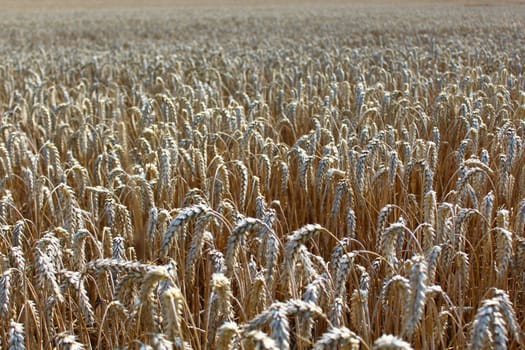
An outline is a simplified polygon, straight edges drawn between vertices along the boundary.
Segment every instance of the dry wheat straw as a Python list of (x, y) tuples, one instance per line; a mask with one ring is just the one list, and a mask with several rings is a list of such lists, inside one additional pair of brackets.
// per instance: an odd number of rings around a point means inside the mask
[[(294, 11), (210, 11), (200, 8), (199, 21), (192, 21), (193, 9), (177, 17), (165, 11), (142, 11), (113, 16), (94, 11), (57, 44), (52, 42), (72, 18), (36, 13), (29, 22), (18, 16), (6, 16), (0, 21), (9, 38), (2, 42), (0, 107), (0, 347), (188, 349), (351, 348), (401, 349), (418, 348), (475, 348), (516, 349), (522, 347), (525, 209), (523, 172), (525, 116), (523, 55), (512, 45), (523, 40), (521, 10), (500, 8), (478, 8), (421, 10), (427, 21), (407, 20), (405, 12), (394, 9), (353, 11), (319, 8), (320, 17)], [(176, 44), (169, 33), (178, 33)]]

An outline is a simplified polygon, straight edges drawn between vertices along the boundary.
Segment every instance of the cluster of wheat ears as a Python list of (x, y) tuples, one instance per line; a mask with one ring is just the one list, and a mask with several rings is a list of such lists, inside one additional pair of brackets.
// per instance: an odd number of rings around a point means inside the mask
[(79, 19), (77, 13), (3, 18), (0, 59), (0, 349), (443, 349), (447, 348), (502, 349), (523, 347), (525, 264), (525, 84), (522, 9), (478, 10), (328, 10), (299, 13), (295, 10), (219, 13), (88, 13), (78, 27), (63, 30)]

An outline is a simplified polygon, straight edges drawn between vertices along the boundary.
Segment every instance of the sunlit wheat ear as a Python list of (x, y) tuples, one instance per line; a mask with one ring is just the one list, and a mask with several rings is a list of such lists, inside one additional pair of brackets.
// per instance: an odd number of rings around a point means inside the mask
[(359, 198), (362, 198), (364, 194), (366, 181), (365, 180), (365, 171), (366, 163), (368, 156), (368, 150), (367, 152), (366, 150), (359, 154), (359, 157), (357, 161), (356, 170), (356, 191), (359, 196)]
[(394, 185), (397, 174), (398, 168), (398, 155), (396, 151), (395, 150), (390, 152), (390, 157), (388, 165), (388, 182), (389, 186), (393, 186)]
[(193, 148), (193, 159), (195, 166), (195, 172), (196, 178), (201, 180), (201, 185), (198, 187), (205, 188), (204, 181), (206, 178), (206, 166), (204, 156), (200, 149), (196, 148)]
[(510, 222), (509, 221), (510, 214), (509, 210), (501, 208), (496, 212), (496, 216), (495, 220), (496, 226), (505, 229), (509, 229)]
[(331, 266), (330, 266), (332, 274), (335, 274), (337, 270), (339, 262), (339, 260), (347, 251), (349, 247), (350, 243), (350, 239), (345, 237), (338, 242), (336, 244), (332, 251), (331, 256)]
[(429, 224), (433, 227), (435, 227), (436, 223), (437, 202), (436, 197), (436, 192), (434, 191), (429, 191), (424, 194), (423, 204), (424, 222)]
[(191, 347), (189, 343), (184, 341), (180, 338), (178, 338), (174, 341), (170, 341), (166, 336), (166, 334), (162, 333), (154, 333), (151, 337), (151, 341), (154, 349), (161, 350), (173, 350), (174, 346), (177, 348), (190, 349)]
[(319, 163), (318, 167), (316, 171), (316, 190), (319, 195), (322, 195), (322, 189), (326, 179), (327, 178), (326, 173), (328, 170), (330, 166), (334, 161), (333, 157), (328, 156), (324, 156), (319, 162)]
[[(321, 305), (323, 298), (326, 298), (328, 283), (328, 273), (324, 273), (319, 275), (311, 282), (306, 286), (303, 295), (302, 300), (308, 303), (315, 305)], [(302, 335), (309, 339), (312, 334), (312, 328), (314, 324), (314, 318), (306, 318), (301, 323), (301, 329)]]
[(6, 269), (2, 274), (0, 278), (0, 315), (3, 319), (7, 319), (12, 311), (11, 304), (12, 285), (11, 276), (14, 269)]
[[(55, 255), (52, 250), (46, 250), (44, 244), (46, 243), (42, 243), (42, 247), (35, 247), (35, 264), (34, 268), (35, 272), (35, 276), (39, 287), (44, 290), (48, 290), (56, 297), (58, 301), (63, 302), (64, 299), (57, 280), (57, 264), (60, 257)], [(53, 248), (60, 250), (58, 241), (54, 242), (52, 240), (51, 246), (57, 243), (57, 247)]]
[(374, 341), (373, 350), (411, 350), (413, 349), (410, 344), (398, 337), (393, 335), (383, 335)]
[(215, 249), (211, 249), (208, 253), (209, 260), (211, 261), (212, 267), (212, 273), (225, 273), (226, 269), (224, 257), (223, 253)]
[[(68, 160), (76, 164), (66, 171), (71, 173), (73, 178), (77, 185), (76, 188), (78, 195), (80, 199), (84, 197), (86, 191), (86, 187), (89, 185), (90, 181), (89, 177), (89, 173), (87, 169), (81, 165), (74, 159)], [(70, 155), (70, 153), (67, 154)]]
[(525, 284), (525, 239), (520, 237), (516, 239), (515, 255), (513, 260), (513, 264), (511, 268), (512, 273), (521, 284)]
[(97, 259), (89, 261), (86, 265), (86, 270), (90, 272), (94, 272), (99, 273), (105, 271), (116, 273), (132, 273), (138, 276), (144, 276), (152, 267), (152, 265), (146, 264), (140, 262), (132, 261), (126, 261), (114, 259)]
[(342, 298), (338, 297), (336, 297), (333, 302), (328, 313), (328, 317), (331, 324), (336, 327), (340, 327), (344, 325), (344, 314), (345, 316), (347, 309), (346, 311), (345, 303)]
[(265, 270), (264, 274), (267, 287), (269, 291), (273, 291), (274, 283), (276, 275), (277, 274), (275, 270), (278, 263), (278, 259), (280, 251), (280, 242), (278, 238), (275, 233), (269, 233), (267, 237), (265, 251)]
[(510, 331), (510, 335), (522, 346), (524, 345), (524, 335), (521, 326), (520, 326), (512, 303), (507, 292), (503, 291), (504, 290), (494, 288), (492, 291), (493, 297), (492, 299), (497, 300), (499, 304), (500, 311), (504, 318), (507, 326)]
[(25, 350), (25, 333), (23, 324), (11, 320), (10, 322), (9, 329), (8, 334), (9, 332), (9, 350)]
[(269, 324), (271, 331), (271, 336), (274, 340), (278, 348), (284, 350), (289, 350), (290, 345), (289, 322), (287, 318), (286, 311), (284, 307), (280, 307), (275, 309), (271, 311), (271, 318)]
[(208, 324), (207, 330), (208, 336), (208, 342), (213, 345), (215, 338), (215, 333), (222, 323), (233, 320), (233, 311), (231, 303), (232, 292), (231, 291), (231, 282), (223, 273), (216, 273), (212, 275), (212, 291), (209, 299), (211, 304), (208, 307), (208, 316), (207, 314)]
[(387, 220), (388, 216), (394, 211), (395, 207), (394, 205), (388, 204), (386, 206), (382, 208), (379, 214), (377, 219), (376, 232), (379, 238), (377, 240), (376, 248), (379, 252), (382, 243), (380, 234), (381, 235), (383, 233), (387, 226), (388, 221)]
[(304, 244), (318, 233), (323, 230), (324, 230), (322, 226), (318, 224), (308, 224), (291, 233), (287, 238), (287, 242), (285, 245), (285, 255), (291, 265), (297, 260), (298, 254), (300, 246)]
[(422, 238), (421, 240), (422, 250), (426, 252), (433, 247), (434, 243), (435, 243), (436, 235), (434, 227), (427, 223), (424, 223), (420, 225), (420, 226)]
[(247, 332), (261, 328), (266, 326), (271, 319), (273, 309), (284, 307), (281, 302), (276, 302), (265, 310), (254, 317), (245, 324), (243, 330)]
[(506, 155), (507, 161), (505, 165), (505, 170), (509, 172), (511, 171), (511, 168), (513, 164), (513, 160), (515, 159), (516, 147), (517, 149), (516, 134), (514, 130), (515, 129), (510, 128), (507, 130)]
[(170, 182), (172, 176), (171, 171), (172, 169), (170, 155), (167, 149), (162, 149), (159, 156), (160, 160), (159, 177), (159, 191), (163, 197), (170, 201), (171, 198), (172, 188)]
[(496, 243), (495, 254), (495, 267), (498, 278), (500, 278), (504, 276), (511, 261), (513, 253), (513, 237), (512, 232), (503, 228), (497, 227), (493, 229), (494, 239)]
[(65, 278), (70, 288), (75, 291), (78, 299), (78, 304), (84, 318), (85, 323), (89, 326), (93, 326), (95, 322), (95, 317), (94, 310), (85, 287), (85, 282), (83, 276), (78, 272), (62, 270), (61, 273)]
[(261, 154), (259, 160), (258, 169), (258, 173), (261, 174), (261, 180), (263, 185), (266, 192), (269, 192), (270, 188), (271, 178), (272, 174), (271, 173), (271, 162), (269, 158), (266, 154)]
[(248, 189), (248, 169), (245, 164), (241, 161), (237, 160), (233, 162), (233, 163), (235, 167), (238, 171), (240, 175), (240, 180), (239, 203), (239, 210), (241, 210), (245, 209), (246, 204), (246, 200)]
[(410, 282), (410, 291), (405, 310), (405, 314), (403, 322), (403, 331), (409, 339), (413, 335), (423, 315), (426, 300), (427, 282), (428, 278), (427, 271), (427, 267), (426, 263), (422, 257), (417, 256), (412, 259), (413, 265), (411, 270), (409, 284)]
[(19, 284), (21, 287), (24, 283), (24, 279), (26, 271), (26, 261), (24, 255), (23, 249), (19, 246), (15, 246), (10, 248), (8, 259), (9, 257), (9, 262), (10, 266), (16, 269), (13, 277), (17, 278)]
[(156, 207), (152, 207), (149, 211), (148, 216), (148, 220), (147, 220), (145, 236), (150, 242), (154, 242), (156, 238), (156, 233), (157, 225), (159, 221), (159, 212), (157, 208)]
[(337, 264), (337, 268), (335, 278), (335, 283), (334, 287), (335, 291), (335, 298), (339, 297), (345, 300), (346, 296), (346, 283), (348, 275), (353, 265), (355, 254), (351, 253), (345, 253), (338, 259)]
[(26, 235), (25, 232), (25, 224), (23, 220), (18, 220), (15, 224), (12, 231), (12, 246), (17, 247), (22, 247), (27, 241)]
[(151, 185), (144, 177), (137, 175), (130, 177), (130, 181), (132, 181), (138, 188), (140, 196), (140, 204), (141, 208), (144, 212), (148, 212), (155, 204), (155, 200), (153, 190)]
[(119, 260), (126, 260), (126, 254), (125, 240), (122, 236), (117, 236), (112, 239), (112, 259)]
[[(160, 327), (160, 321), (158, 307), (157, 303), (155, 301), (155, 295), (153, 292), (159, 282), (166, 280), (170, 281), (170, 275), (165, 267), (161, 266), (150, 269), (146, 274), (142, 280), (142, 283), (140, 287), (139, 297), (140, 303), (137, 307), (137, 311), (139, 312), (141, 325), (145, 329), (151, 332), (157, 332)], [(126, 277), (131, 276), (129, 273)]]
[(306, 242), (317, 234), (325, 230), (321, 225), (315, 224), (316, 225), (308, 224), (297, 230), (287, 237), (287, 242), (284, 247), (285, 251), (284, 267), (283, 276), (284, 280), (282, 283), (289, 288), (289, 292), (293, 292), (293, 282), (296, 278), (295, 273), (296, 263), (300, 261), (300, 265), (303, 269), (304, 274), (308, 281), (317, 274), (312, 264), (305, 245)]
[[(499, 302), (493, 299), (488, 299), (483, 301), (481, 306), (476, 313), (472, 327), (470, 342), (470, 349), (475, 350), (488, 348), (506, 349), (507, 336), (506, 325), (502, 315), (499, 309)], [(496, 336), (499, 343), (495, 344)], [(496, 335), (495, 332), (500, 332)]]
[(262, 273), (258, 273), (255, 278), (252, 284), (252, 287), (249, 293), (247, 313), (250, 317), (258, 313), (259, 310), (266, 307), (266, 301), (267, 297), (265, 281), (262, 275)]
[(355, 238), (356, 232), (356, 214), (354, 210), (350, 207), (348, 208), (347, 209), (346, 221), (347, 227), (347, 235), (351, 238)]
[[(408, 279), (402, 276), (398, 275), (394, 275), (394, 276), (386, 280), (383, 285), (380, 296), (384, 311), (386, 311), (393, 305), (401, 301), (401, 302), (406, 301), (410, 293), (410, 284)], [(394, 296), (398, 298), (395, 300), (390, 300)]]
[(12, 171), (11, 160), (8, 150), (6, 148), (4, 142), (0, 143), (0, 168), (6, 176), (10, 175)]
[(266, 225), (261, 220), (249, 217), (242, 220), (233, 228), (230, 236), (228, 242), (225, 260), (227, 275), (229, 277), (233, 275), (234, 267), (237, 257), (240, 245), (241, 247), (245, 241), (247, 233), (253, 230), (258, 227), (265, 227)]
[[(319, 257), (310, 252), (305, 245), (301, 245), (299, 249), (299, 257), (295, 266), (298, 268), (298, 272), (295, 276), (296, 281), (303, 281), (306, 283), (308, 283), (315, 279), (318, 274), (318, 270), (319, 266), (325, 266), (325, 264), (321, 257)], [(291, 277), (290, 271), (286, 271), (285, 278)], [(291, 281), (292, 291), (293, 293), (293, 286), (298, 286)], [(285, 281), (284, 285), (288, 285), (288, 281)], [(320, 265), (316, 266), (316, 263)]]
[(288, 189), (289, 171), (289, 167), (287, 163), (283, 161), (279, 161), (280, 177), (280, 194), (283, 196), (287, 196)]
[(110, 227), (104, 226), (101, 231), (101, 242), (102, 248), (101, 246), (102, 252), (104, 257), (111, 257), (113, 254), (113, 236), (112, 231)]
[[(229, 195), (231, 191), (230, 186), (230, 174), (228, 168), (223, 162), (218, 168), (218, 180), (217, 185), (219, 185), (221, 189), (217, 189), (216, 193), (222, 193), (228, 195)], [(222, 199), (221, 195), (218, 199)]]
[(319, 306), (313, 303), (297, 299), (291, 299), (287, 301), (285, 308), (286, 308), (286, 314), (289, 318), (295, 316), (299, 323), (299, 328), (297, 331), (297, 337), (301, 339), (309, 339), (309, 336), (311, 336), (311, 330), (307, 328), (311, 322), (315, 322), (316, 318), (321, 318), (324, 316), (323, 311)]
[(60, 349), (69, 350), (84, 350), (85, 346), (81, 343), (77, 341), (77, 336), (76, 336), (65, 331), (60, 333), (55, 336), (55, 343)]
[(308, 190), (308, 186), (307, 186), (309, 179), (308, 174), (309, 176), (308, 170), (309, 170), (313, 160), (313, 157), (307, 154), (308, 153), (301, 148), (298, 148), (299, 163), (298, 167), (299, 183), (302, 189), (306, 191)]
[(267, 204), (264, 196), (260, 193), (258, 193), (255, 199), (255, 205), (256, 217), (261, 220), (265, 217), (265, 214), (267, 210)]
[(445, 202), (439, 205), (437, 214), (436, 227), (436, 244), (442, 244), (448, 241), (451, 233), (453, 230), (453, 222), (452, 218), (453, 212), (453, 205), (449, 203)]
[(369, 334), (369, 330), (371, 326), (370, 321), (370, 314), (368, 305), (369, 299), (369, 291), (366, 289), (354, 289), (351, 296), (350, 301), (351, 306), (350, 307), (351, 324), (354, 329), (366, 339), (368, 338)]
[(458, 196), (461, 196), (465, 191), (469, 183), (470, 182), (474, 182), (470, 180), (475, 178), (480, 175), (477, 174), (484, 174), (483, 170), (477, 167), (471, 167), (473, 168), (468, 167), (470, 168), (464, 168), (466, 169), (463, 175), (458, 180), (456, 186), (456, 191)]
[(525, 200), (522, 200), (519, 204), (515, 217), (515, 219), (514, 230), (517, 235), (521, 237), (524, 236), (525, 222)]
[(85, 264), (86, 260), (85, 253), (85, 245), (86, 239), (90, 234), (88, 230), (84, 229), (80, 229), (74, 234), (73, 239), (73, 255), (74, 265), (76, 270), (80, 271), (84, 269)]
[(161, 246), (161, 253), (163, 256), (167, 255), (169, 250), (175, 241), (181, 239), (177, 233), (191, 220), (199, 217), (203, 215), (210, 215), (211, 209), (205, 204), (195, 204), (195, 205), (182, 209), (179, 213), (171, 222), (163, 238)]
[(428, 149), (427, 154), (428, 152), (428, 167), (434, 174), (436, 171), (438, 163), (439, 151), (439, 147), (435, 142), (431, 141), (427, 141)]
[(63, 170), (59, 152), (55, 144), (49, 141), (45, 143), (45, 144), (42, 150), (42, 155), (44, 160), (46, 164), (46, 168), (52, 171), (48, 174), (53, 181), (57, 181), (63, 174)]
[(425, 162), (423, 171), (424, 175), (423, 180), (423, 189), (425, 193), (432, 191), (433, 187), (434, 177), (434, 173), (430, 166), (429, 166), (428, 162)]
[(168, 271), (165, 267), (160, 266), (151, 269), (147, 272), (143, 279), (141, 284), (140, 295), (140, 299), (142, 303), (148, 303), (152, 293), (155, 287), (160, 281), (165, 280), (169, 280), (171, 277)]
[(426, 258), (427, 269), (428, 279), (429, 284), (430, 284), (434, 283), (436, 271), (437, 271), (439, 261), (441, 254), (442, 248), (439, 246), (435, 246), (431, 248), (430, 248), (427, 253), (425, 258)]
[(168, 337), (169, 340), (174, 341), (182, 336), (182, 331), (181, 326), (183, 319), (184, 297), (178, 287), (170, 287), (161, 292), (160, 298), (161, 306), (161, 311), (163, 319), (163, 326), (164, 332)]
[(358, 335), (353, 332), (344, 326), (339, 328), (331, 328), (326, 332), (318, 339), (314, 345), (313, 349), (317, 350), (340, 349), (359, 350), (361, 341)]
[(257, 330), (253, 330), (243, 334), (242, 344), (243, 342), (245, 349), (269, 350), (276, 349), (276, 344), (274, 340), (265, 333), (261, 331)]
[(339, 180), (338, 185), (337, 183), (335, 194), (333, 199), (331, 211), (331, 215), (332, 219), (335, 219), (339, 213), (341, 206), (342, 201), (343, 201), (345, 194), (347, 194), (349, 185), (348, 186), (348, 181), (344, 180)]
[(265, 326), (269, 325), (271, 332), (271, 337), (275, 342), (279, 349), (288, 349), (290, 345), (290, 327), (288, 317), (296, 316), (301, 320), (307, 319), (311, 317), (318, 317), (323, 315), (322, 309), (314, 304), (295, 299), (289, 299), (286, 303), (280, 302), (275, 302), (266, 310), (261, 313), (245, 324), (244, 331), (248, 332)]
[(400, 236), (405, 232), (406, 228), (403, 218), (401, 217), (397, 222), (392, 224), (382, 232), (380, 238), (380, 251), (389, 263), (395, 263), (396, 257), (396, 244)]
[[(13, 209), (15, 206), (13, 201), (12, 192), (6, 189), (0, 200), (0, 217), (4, 218), (4, 220), (8, 220), (12, 219)], [(40, 209), (41, 204), (44, 200), (44, 197), (42, 195), (42, 188), (36, 194), (36, 201)], [(0, 184), (2, 183), (2, 179), (0, 179)]]
[(238, 335), (239, 331), (238, 325), (234, 322), (225, 322), (218, 328), (215, 344), (216, 349), (221, 350), (228, 350), (233, 348), (231, 343), (235, 341), (234, 338)]
[(190, 286), (194, 284), (195, 276), (195, 267), (196, 263), (200, 258), (202, 254), (202, 248), (204, 245), (205, 241), (209, 241), (213, 242), (213, 236), (210, 231), (205, 231), (206, 227), (210, 221), (211, 217), (209, 216), (201, 216), (197, 221), (190, 244), (189, 251), (187, 256), (185, 277), (188, 282)]

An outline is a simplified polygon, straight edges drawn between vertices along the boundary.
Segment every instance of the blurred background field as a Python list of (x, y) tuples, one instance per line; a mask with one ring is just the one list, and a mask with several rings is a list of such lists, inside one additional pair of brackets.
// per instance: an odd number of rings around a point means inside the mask
[(164, 8), (191, 7), (209, 7), (232, 6), (255, 6), (259, 7), (263, 6), (331, 6), (336, 5), (351, 6), (362, 5), (385, 6), (385, 5), (436, 6), (444, 5), (451, 6), (489, 6), (524, 5), (525, 0), (411, 0), (308, 0), (269, 0), (265, 1), (259, 0), (153, 0), (149, 1), (131, 0), (108, 0), (110, 1), (96, 0), (89, 1), (75, 0), (68, 1), (62, 0), (2, 0), (0, 3), (0, 8), (4, 9), (14, 9), (18, 10), (27, 9), (69, 9), (88, 8), (92, 9), (103, 8), (151, 8), (160, 7)]

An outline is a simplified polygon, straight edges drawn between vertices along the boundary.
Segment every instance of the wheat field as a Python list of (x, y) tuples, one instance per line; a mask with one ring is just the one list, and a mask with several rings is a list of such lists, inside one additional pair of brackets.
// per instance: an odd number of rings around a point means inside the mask
[(353, 349), (518, 349), (525, 346), (525, 140), (525, 8), (518, 6), (351, 6), (338, 3), (327, 6), (272, 6), (117, 8), (13, 9), (0, 13), (0, 181), (0, 349)]

